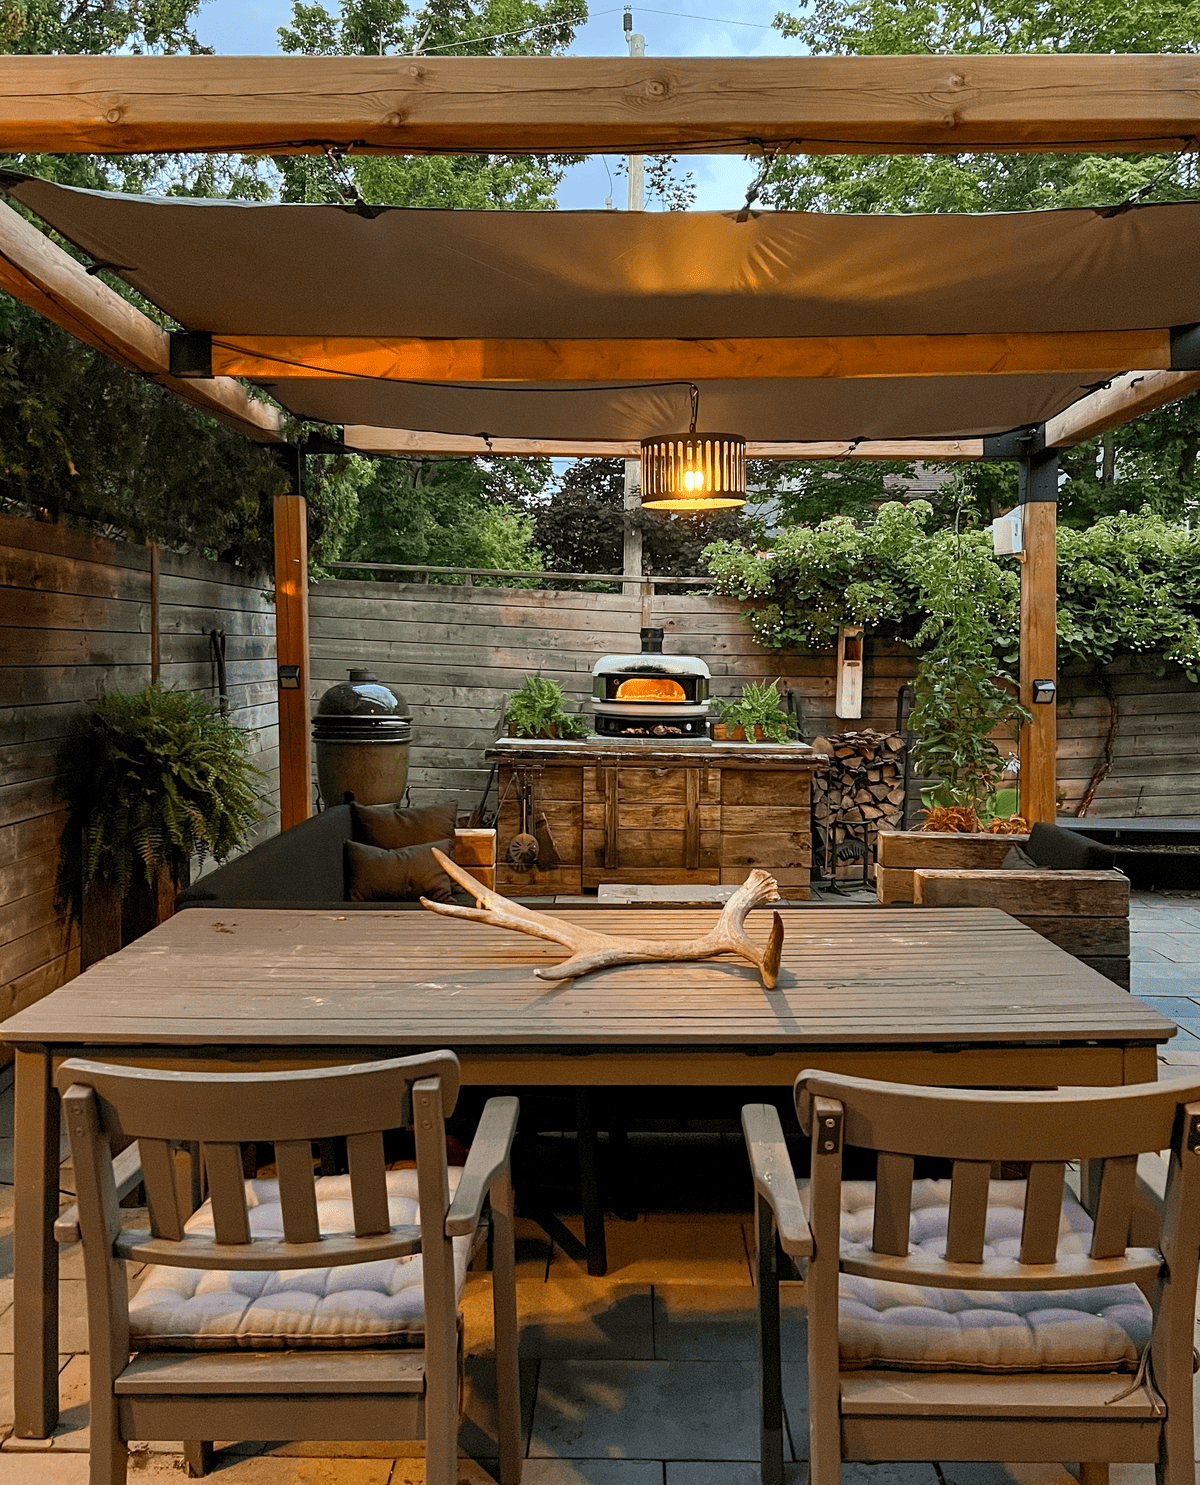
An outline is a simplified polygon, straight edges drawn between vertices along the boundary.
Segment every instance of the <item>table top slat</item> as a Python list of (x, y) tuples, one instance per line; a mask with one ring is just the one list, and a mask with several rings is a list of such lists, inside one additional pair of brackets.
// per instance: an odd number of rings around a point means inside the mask
[[(765, 1050), (825, 1046), (1097, 1042), (1162, 1042), (1175, 1032), (1171, 1022), (1004, 913), (990, 909), (838, 909), (788, 911), (779, 988), (767, 993), (752, 967), (731, 957), (701, 962), (621, 966), (571, 982), (541, 981), (532, 971), (567, 957), (562, 948), (499, 929), (427, 913), (188, 909), (5, 1022), (0, 1037), (14, 1045), (430, 1045), (539, 1048), (751, 1046)], [(678, 940), (702, 933), (718, 916), (715, 909), (553, 909), (555, 915), (605, 933)], [(759, 911), (748, 920), (751, 937), (765, 939), (771, 915)]]

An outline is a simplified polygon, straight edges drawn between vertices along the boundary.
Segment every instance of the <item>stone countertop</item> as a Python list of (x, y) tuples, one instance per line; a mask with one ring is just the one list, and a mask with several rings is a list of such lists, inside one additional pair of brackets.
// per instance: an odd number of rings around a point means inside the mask
[(499, 738), (485, 751), (487, 761), (577, 763), (584, 767), (592, 764), (646, 766), (701, 764), (711, 767), (722, 766), (765, 768), (808, 768), (815, 772), (827, 766), (828, 758), (802, 743), (775, 744), (765, 743), (673, 743), (669, 740), (623, 741), (618, 739), (600, 738), (571, 741), (548, 739)]

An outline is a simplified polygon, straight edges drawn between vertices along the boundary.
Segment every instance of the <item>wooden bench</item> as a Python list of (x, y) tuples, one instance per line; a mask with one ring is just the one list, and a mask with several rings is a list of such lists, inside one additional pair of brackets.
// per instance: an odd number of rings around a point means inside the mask
[(909, 902), (926, 907), (994, 907), (1005, 911), (1125, 989), (1130, 988), (1129, 881), (1121, 872), (1113, 870), (1002, 870), (1001, 863), (1013, 844), (1024, 845), (1028, 837), (879, 831), (876, 894), (881, 903)]

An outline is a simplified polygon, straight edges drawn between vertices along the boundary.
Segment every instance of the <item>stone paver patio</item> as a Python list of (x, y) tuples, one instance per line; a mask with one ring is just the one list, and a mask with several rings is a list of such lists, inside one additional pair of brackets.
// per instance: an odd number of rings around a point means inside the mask
[[(525, 1485), (757, 1485), (754, 1304), (749, 1223), (735, 1214), (687, 1214), (609, 1220), (610, 1275), (592, 1279), (529, 1224), (520, 1227), (519, 1300), (527, 1453)], [(78, 1250), (63, 1254), (60, 1338), (63, 1414), (54, 1439), (38, 1443), (11, 1438), (12, 1086), (0, 1092), (0, 1380), (0, 1485), (85, 1485), (87, 1478), (87, 1364), (82, 1272)], [(1135, 893), (1131, 907), (1133, 992), (1179, 1023), (1181, 1031), (1161, 1057), (1165, 1070), (1200, 1064), (1200, 899)], [(419, 1485), (425, 1478), (420, 1444), (235, 1445), (219, 1454), (212, 1477), (223, 1485)], [(490, 1417), (490, 1276), (471, 1273), (464, 1300), (469, 1377), (460, 1474), (462, 1484), (494, 1480), (494, 1433)], [(844, 1466), (846, 1485), (1068, 1485), (1070, 1478), (1062, 1466), (930, 1464)], [(789, 1286), (784, 1342), (786, 1406), (792, 1459), (788, 1485), (807, 1480), (802, 1285)], [(130, 1482), (184, 1479), (179, 1446), (154, 1444), (131, 1456)], [(1154, 1485), (1152, 1466), (1113, 1466), (1111, 1485)]]

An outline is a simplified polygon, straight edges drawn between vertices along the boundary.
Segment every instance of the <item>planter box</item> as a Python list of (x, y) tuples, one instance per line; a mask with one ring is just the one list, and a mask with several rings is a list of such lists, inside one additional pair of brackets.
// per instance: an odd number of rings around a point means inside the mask
[(168, 868), (164, 866), (156, 874), (154, 882), (149, 884), (137, 874), (124, 888), (103, 882), (86, 883), (84, 887), (81, 932), (81, 968), (85, 969), (130, 943), (173, 915), (178, 888)]
[(713, 723), (713, 740), (719, 742), (764, 742), (766, 738), (762, 728), (757, 725), (753, 726), (753, 736), (748, 736), (743, 726), (728, 727), (722, 723)]

